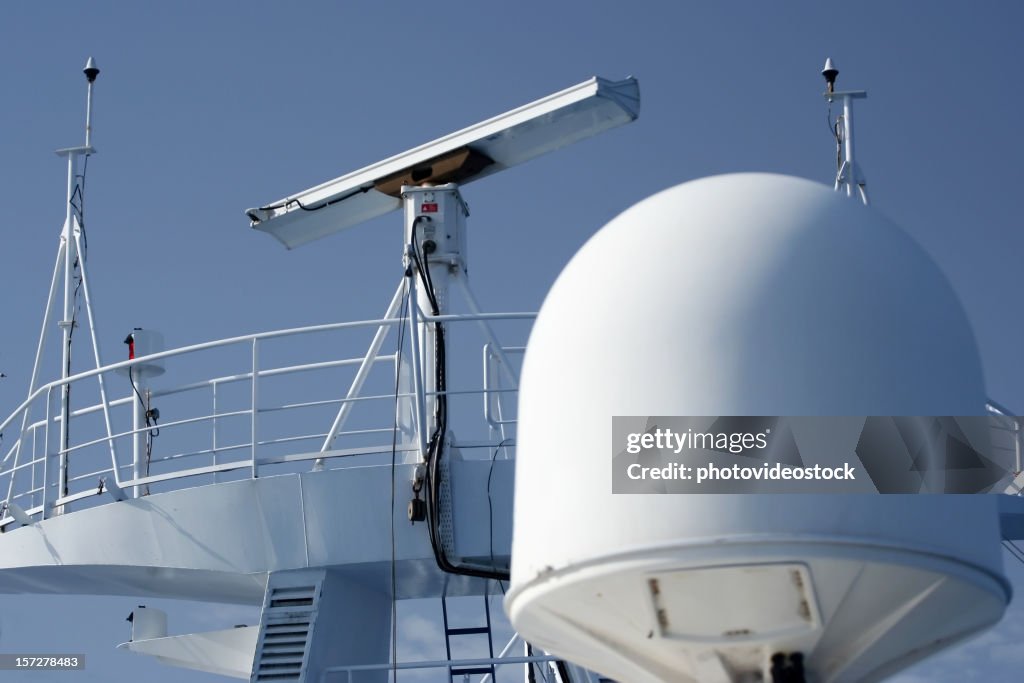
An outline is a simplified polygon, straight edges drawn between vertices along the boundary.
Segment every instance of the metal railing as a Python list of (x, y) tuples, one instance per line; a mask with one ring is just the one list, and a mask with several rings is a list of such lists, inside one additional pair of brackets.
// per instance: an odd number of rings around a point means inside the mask
[[(383, 318), (272, 331), (195, 344), (101, 367), (40, 386), (1, 424), (0, 433), (17, 432), (17, 438), (0, 455), (0, 529), (13, 522), (24, 524), (85, 506), (192, 486), (297, 470), (304, 467), (338, 467), (390, 452), (396, 428), (395, 451), (410, 459), (421, 457), (425, 439), (420, 423), (426, 398), (423, 381), (414, 381), (409, 349), (381, 352), (388, 331), (413, 319)], [(473, 321), (482, 330), (482, 368), (463, 352), (449, 363), (448, 403), (461, 403), (457, 425), (460, 450), (489, 449), (480, 457), (491, 457), (494, 448), (511, 458), (516, 421), (517, 363), (526, 346), (499, 344), (491, 323), (515, 326), (512, 332), (524, 342), (533, 313), (426, 316), (420, 313), (418, 320), (443, 322), (449, 329)], [(993, 450), (1015, 476), (1021, 473), (1024, 436), (1020, 419), (992, 401), (988, 402)], [(65, 383), (77, 397), (89, 381), (105, 377), (107, 390), (101, 401), (69, 412), (67, 449), (60, 449), (62, 422), (58, 405)], [(144, 393), (130, 389), (128, 372), (167, 363), (168, 373)], [(363, 355), (338, 354), (367, 347), (357, 336), (372, 331), (372, 339)], [(146, 423), (138, 418), (155, 406), (164, 418)], [(120, 398), (108, 398), (119, 382), (126, 394)], [(482, 413), (468, 406), (482, 397)]]
[[(438, 669), (449, 669), (457, 667), (487, 667), (491, 666), (539, 664), (550, 665), (560, 659), (551, 655), (533, 655), (531, 656), (511, 656), (475, 659), (439, 660), (429, 660), (388, 664), (354, 665), (330, 667), (324, 670), (319, 683), (329, 683), (332, 679), (349, 683), (356, 683), (355, 675), (377, 671), (399, 671)], [(541, 680), (549, 680), (555, 683), (562, 683), (553, 671), (550, 679), (544, 673)], [(344, 679), (339, 678), (344, 673)]]
[[(241, 336), (182, 347), (108, 365), (38, 386), (0, 426), (0, 432), (18, 435), (0, 454), (0, 529), (13, 522), (27, 523), (91, 505), (185, 487), (308, 469), (362, 463), (378, 454), (390, 454), (396, 429), (395, 451), (410, 459), (422, 456), (422, 406), (428, 396), (421, 381), (413, 381), (410, 348), (394, 349), (396, 325), (415, 325), (412, 318), (388, 318), (310, 326)], [(513, 444), (517, 372), (494, 334), (492, 322), (508, 326), (523, 343), (534, 313), (443, 315), (436, 318), (419, 313), (418, 322), (442, 322), (460, 346), (474, 334), (453, 334), (464, 322), (474, 322), (483, 330), (484, 368), (469, 362), (465, 353), (449, 361), (448, 403), (458, 405), (459, 446), (463, 450), (503, 448), (506, 458)], [(66, 383), (74, 396), (83, 395), (98, 378), (105, 379), (106, 392), (99, 401), (69, 412), (67, 449), (60, 449), (63, 426), (58, 404)], [(166, 365), (166, 373), (150, 386), (140, 378), (157, 365)], [(390, 330), (392, 351), (381, 351)], [(119, 385), (124, 391), (122, 398), (109, 398)], [(512, 354), (522, 352), (522, 344), (506, 348)]]

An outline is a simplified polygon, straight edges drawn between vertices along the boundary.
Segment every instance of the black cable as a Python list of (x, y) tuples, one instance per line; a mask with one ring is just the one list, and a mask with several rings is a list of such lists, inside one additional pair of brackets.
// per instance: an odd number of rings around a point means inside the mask
[(842, 117), (837, 117), (833, 127), (833, 135), (836, 141), (836, 156), (837, 172), (842, 169), (842, 134), (840, 131), (840, 122), (842, 121)]
[(412, 222), (411, 231), (411, 237), (413, 249), (413, 256), (422, 280), (423, 280), (426, 294), (431, 305), (431, 314), (435, 316), (439, 315), (439, 305), (436, 298), (436, 294), (429, 269), (429, 265), (425, 263), (425, 259), (422, 253), (420, 245), (416, 237), (416, 228), (420, 221), (427, 222), (431, 221), (430, 217), (421, 215), (416, 217)]
[[(69, 203), (75, 210), (80, 224), (84, 224), (85, 188), (85, 183), (87, 171), (88, 161), (90, 155), (86, 154), (84, 158), (82, 173), (75, 176), (78, 181), (75, 184)], [(79, 204), (75, 203), (77, 197)]]
[(396, 355), (396, 362), (393, 436), (391, 458), (390, 532), (391, 539), (391, 576), (392, 598), (392, 666), (393, 681), (397, 683), (397, 600), (396, 545), (394, 512), (396, 495), (396, 478), (397, 438), (399, 427), (399, 402), (402, 350), (404, 343), (405, 320), (408, 314), (409, 297), (403, 292), (403, 302), (400, 317)]
[(310, 212), (317, 211), (350, 198), (359, 194), (363, 194), (374, 188), (370, 185), (362, 187), (344, 195), (335, 198), (315, 206), (310, 206), (304, 205), (301, 201), (296, 198), (289, 198), (275, 204), (258, 207), (258, 211), (267, 211), (285, 208), (292, 205), (297, 205), (301, 210)]
[(841, 166), (841, 143), (839, 135), (837, 131), (838, 119), (833, 122), (832, 115), (832, 104), (829, 100), (826, 116), (826, 124), (832, 137), (834, 138), (837, 146), (837, 173)]
[[(134, 367), (129, 367), (128, 377), (133, 390), (139, 402), (144, 411), (148, 412), (146, 408), (145, 402), (134, 381)], [(147, 414), (146, 418), (147, 428), (149, 425), (149, 418)]]
[[(492, 567), (496, 567), (493, 544), (494, 535), (493, 531), (493, 506), (491, 490), (491, 485), (494, 466), (498, 452), (509, 439), (505, 438), (497, 445), (492, 454), (487, 481), (487, 492), (489, 523), (489, 554)], [(506, 593), (502, 580), (496, 581), (504, 597)]]
[[(134, 379), (134, 367), (129, 367), (128, 377), (133, 390), (138, 400), (144, 416), (145, 423), (147, 428), (146, 445), (146, 472), (148, 476), (152, 453), (153, 439), (159, 436), (161, 430), (153, 428), (156, 426), (156, 419), (138, 389)], [(149, 488), (146, 484), (144, 493), (149, 494)]]
[(83, 170), (81, 175), (80, 196), (79, 220), (82, 238), (82, 257), (84, 261), (87, 256), (88, 246), (88, 240), (85, 225), (84, 215), (86, 178), (87, 172), (88, 162), (91, 155), (87, 153), (84, 157)]
[[(482, 568), (454, 564), (447, 558), (440, 535), (440, 463), (443, 456), (444, 438), (447, 432), (446, 351), (444, 328), (440, 322), (434, 321), (435, 355), (435, 415), (436, 425), (427, 447), (425, 484), (428, 532), (435, 560), (440, 569), (448, 573), (502, 581), (509, 580), (509, 573), (492, 567)], [(430, 221), (429, 217), (417, 216), (411, 224), (412, 257), (431, 306), (431, 315), (436, 316), (440, 314), (439, 306), (430, 273), (416, 236), (416, 229), (420, 221)]]
[[(73, 189), (69, 202), (70, 206), (75, 210), (76, 217), (80, 218), (83, 207), (76, 203), (76, 199), (81, 202), (83, 197), (80, 183), (76, 182)], [(77, 179), (81, 179), (80, 175), (75, 178)]]
[[(78, 308), (75, 304), (77, 300), (78, 291), (81, 286), (81, 279), (80, 279), (74, 290), (72, 296), (72, 317), (68, 331), (66, 351), (65, 377), (70, 377), (72, 374), (71, 370), (72, 364), (72, 340), (76, 324)], [(67, 424), (61, 426), (66, 438), (66, 443), (70, 444), (70, 411), (72, 387), (72, 382), (65, 382), (63, 389), (63, 402), (66, 408)], [(67, 495), (69, 491), (65, 477), (65, 483), (62, 489), (62, 494)], [(78, 263), (77, 259), (72, 269), (77, 268)], [(65, 451), (66, 465), (67, 468), (67, 455)]]
[[(76, 325), (79, 308), (77, 304), (78, 293), (82, 286), (83, 277), (79, 274), (78, 282), (73, 290), (72, 299), (72, 318), (69, 330), (69, 343), (73, 336)], [(81, 261), (80, 258), (75, 261), (72, 268), (73, 270), (78, 269)], [(68, 368), (70, 376), (70, 351), (69, 354), (69, 364)]]
[[(83, 266), (87, 252), (87, 238), (84, 225), (85, 184), (89, 155), (87, 154), (84, 159), (82, 175), (77, 176), (81, 182), (76, 183), (69, 203), (77, 212), (80, 231), (82, 238), (82, 250), (77, 256), (72, 268), (74, 270), (79, 269)], [(77, 303), (78, 294), (83, 284), (84, 275), (80, 274), (72, 295), (73, 307), (72, 319), (69, 330), (69, 345), (76, 327), (77, 317), (79, 310)], [(69, 347), (68, 360), (68, 373), (70, 376), (70, 349)], [(74, 204), (76, 195), (81, 205)], [(70, 384), (68, 390), (70, 394)]]

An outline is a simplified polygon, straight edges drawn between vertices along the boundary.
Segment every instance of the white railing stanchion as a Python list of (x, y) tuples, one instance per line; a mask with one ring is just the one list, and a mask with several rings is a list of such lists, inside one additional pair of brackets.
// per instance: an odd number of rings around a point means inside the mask
[[(218, 457), (217, 421), (218, 412), (217, 395), (218, 381), (213, 381), (211, 385), (212, 395), (212, 444), (211, 448), (212, 454), (212, 465), (216, 466)], [(215, 471), (213, 475), (214, 484), (219, 482), (219, 473)]]
[(258, 477), (257, 443), (258, 435), (257, 427), (258, 423), (257, 417), (258, 413), (258, 378), (259, 374), (258, 347), (259, 340), (255, 338), (252, 341), (251, 417), (251, 450), (252, 468), (251, 475), (254, 479)]
[[(422, 294), (421, 282), (405, 276), (387, 318), (318, 325), (253, 334), (187, 346), (114, 363), (40, 385), (0, 423), (0, 432), (22, 425), (23, 437), (0, 452), (0, 502), (10, 499), (38, 520), (81, 508), (119, 500), (117, 488), (130, 497), (142, 498), (158, 483), (162, 492), (176, 490), (198, 481), (220, 483), (247, 476), (260, 477), (261, 464), (290, 469), (305, 461), (347, 463), (357, 456), (370, 464), (392, 448), (376, 442), (374, 435), (387, 435), (389, 445), (393, 429), (394, 379), (398, 377), (401, 423), (399, 450), (410, 463), (421, 458), (430, 434), (429, 404), (435, 393), (426, 389), (422, 336), (417, 328), (436, 322), (467, 324), (473, 334), (481, 320), (529, 320), (533, 314), (517, 313), (431, 315), (414, 301)], [(475, 373), (468, 388), (447, 387), (447, 396), (484, 394), (487, 423), (500, 438), (460, 443), (465, 449), (510, 446), (515, 421), (501, 393), (516, 393), (505, 384), (495, 345), (486, 344), (483, 389)], [(371, 335), (382, 340), (395, 324), (411, 339), (400, 353), (387, 353), (376, 343), (365, 356), (339, 353), (334, 338), (321, 338), (330, 356), (310, 358), (309, 335), (341, 332)], [(193, 356), (201, 364), (227, 347), (234, 365), (229, 372), (205, 372), (197, 377), (185, 367), (178, 383), (153, 391), (147, 380), (156, 361)], [(102, 377), (103, 390), (93, 403), (69, 412), (67, 420), (77, 438), (64, 449), (59, 443), (66, 426), (60, 402), (68, 384), (77, 389)], [(320, 386), (329, 386), (339, 368), (361, 369), (354, 384), (350, 375), (344, 386), (349, 396), (294, 398), (295, 391), (308, 391), (307, 374)], [(261, 348), (263, 340), (293, 338), (308, 362), (276, 366)], [(371, 366), (382, 361), (390, 364), (391, 380), (386, 389), (370, 390), (382, 377), (364, 379)], [(127, 372), (132, 385), (120, 399), (108, 393), (111, 371)], [(167, 420), (160, 420), (153, 404), (173, 395), (163, 406)], [(358, 427), (345, 419), (359, 404), (368, 406), (357, 411)], [(356, 336), (339, 340), (349, 353)], [(520, 347), (499, 347), (513, 359)], [(161, 434), (159, 454), (152, 451), (153, 439)], [(333, 418), (335, 429), (330, 435), (323, 430)], [(321, 450), (326, 438), (332, 440), (328, 451)], [(99, 477), (108, 484), (92, 486)], [(264, 378), (283, 377), (268, 384)]]
[[(48, 495), (50, 484), (49, 478), (51, 474), (49, 464), (52, 457), (51, 452), (51, 447), (52, 441), (50, 435), (50, 429), (52, 414), (53, 393), (51, 386), (46, 393), (46, 418), (44, 436), (43, 481), (42, 511), (41, 517), (44, 521), (47, 517), (49, 496)], [(11, 475), (13, 483), (14, 472), (12, 469)]]
[(1020, 416), (1013, 419), (1014, 429), (1015, 468), (1017, 473), (1022, 472), (1022, 429)]
[[(150, 442), (149, 425), (147, 399), (147, 388), (142, 367), (138, 365), (131, 365), (128, 369), (132, 395), (132, 478), (137, 481), (149, 475)], [(142, 486), (137, 485), (132, 487), (131, 497), (136, 498), (142, 497), (147, 490)]]

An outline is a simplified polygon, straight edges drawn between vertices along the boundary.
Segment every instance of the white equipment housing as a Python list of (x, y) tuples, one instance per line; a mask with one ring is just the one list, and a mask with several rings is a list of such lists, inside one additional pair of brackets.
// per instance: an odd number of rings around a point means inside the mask
[(767, 174), (737, 174), (702, 179), (663, 191), (626, 211), (595, 235), (566, 267), (546, 299), (531, 335), (521, 380), (512, 584), (505, 603), (515, 628), (533, 644), (621, 681), (769, 681), (775, 653), (801, 653), (808, 679), (820, 683), (874, 681), (998, 621), (1011, 594), (1000, 563), (1000, 496), (612, 494), (611, 416), (662, 415), (982, 415), (986, 401), (981, 364), (969, 322), (949, 283), (922, 248), (878, 213), (811, 181)]
[(442, 264), (446, 267), (455, 267), (466, 271), (466, 219), (469, 211), (454, 182), (441, 186), (425, 186), (421, 187), (403, 186), (401, 191), (406, 207), (406, 220), (410, 230), (406, 242), (411, 242), (412, 221), (417, 221), (417, 237), (429, 264)]
[[(165, 350), (164, 336), (159, 331), (135, 328), (126, 340), (126, 344), (130, 342), (130, 358), (139, 358), (159, 353)], [(133, 365), (133, 373), (135, 378), (149, 378), (162, 375), (166, 371), (162, 358), (149, 361)], [(122, 373), (127, 374), (127, 367)]]
[(161, 610), (140, 605), (132, 613), (129, 618), (132, 624), (131, 641), (166, 637), (167, 633), (167, 614)]

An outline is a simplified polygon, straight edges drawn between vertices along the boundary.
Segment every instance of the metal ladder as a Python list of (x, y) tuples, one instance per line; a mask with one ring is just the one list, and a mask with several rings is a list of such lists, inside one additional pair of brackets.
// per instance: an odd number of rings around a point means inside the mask
[[(442, 594), (442, 608), (447, 660), (452, 660), (452, 637), (486, 635), (488, 650), (488, 658), (494, 660), (494, 655), (491, 620), (489, 602), (489, 591), (485, 587), (484, 596), (485, 625), (473, 627), (452, 628), (450, 624), (447, 605), (447, 594)], [(468, 683), (471, 676), (490, 674), (489, 683), (496, 683), (496, 677), (495, 664), (479, 666), (449, 666), (449, 683)]]

